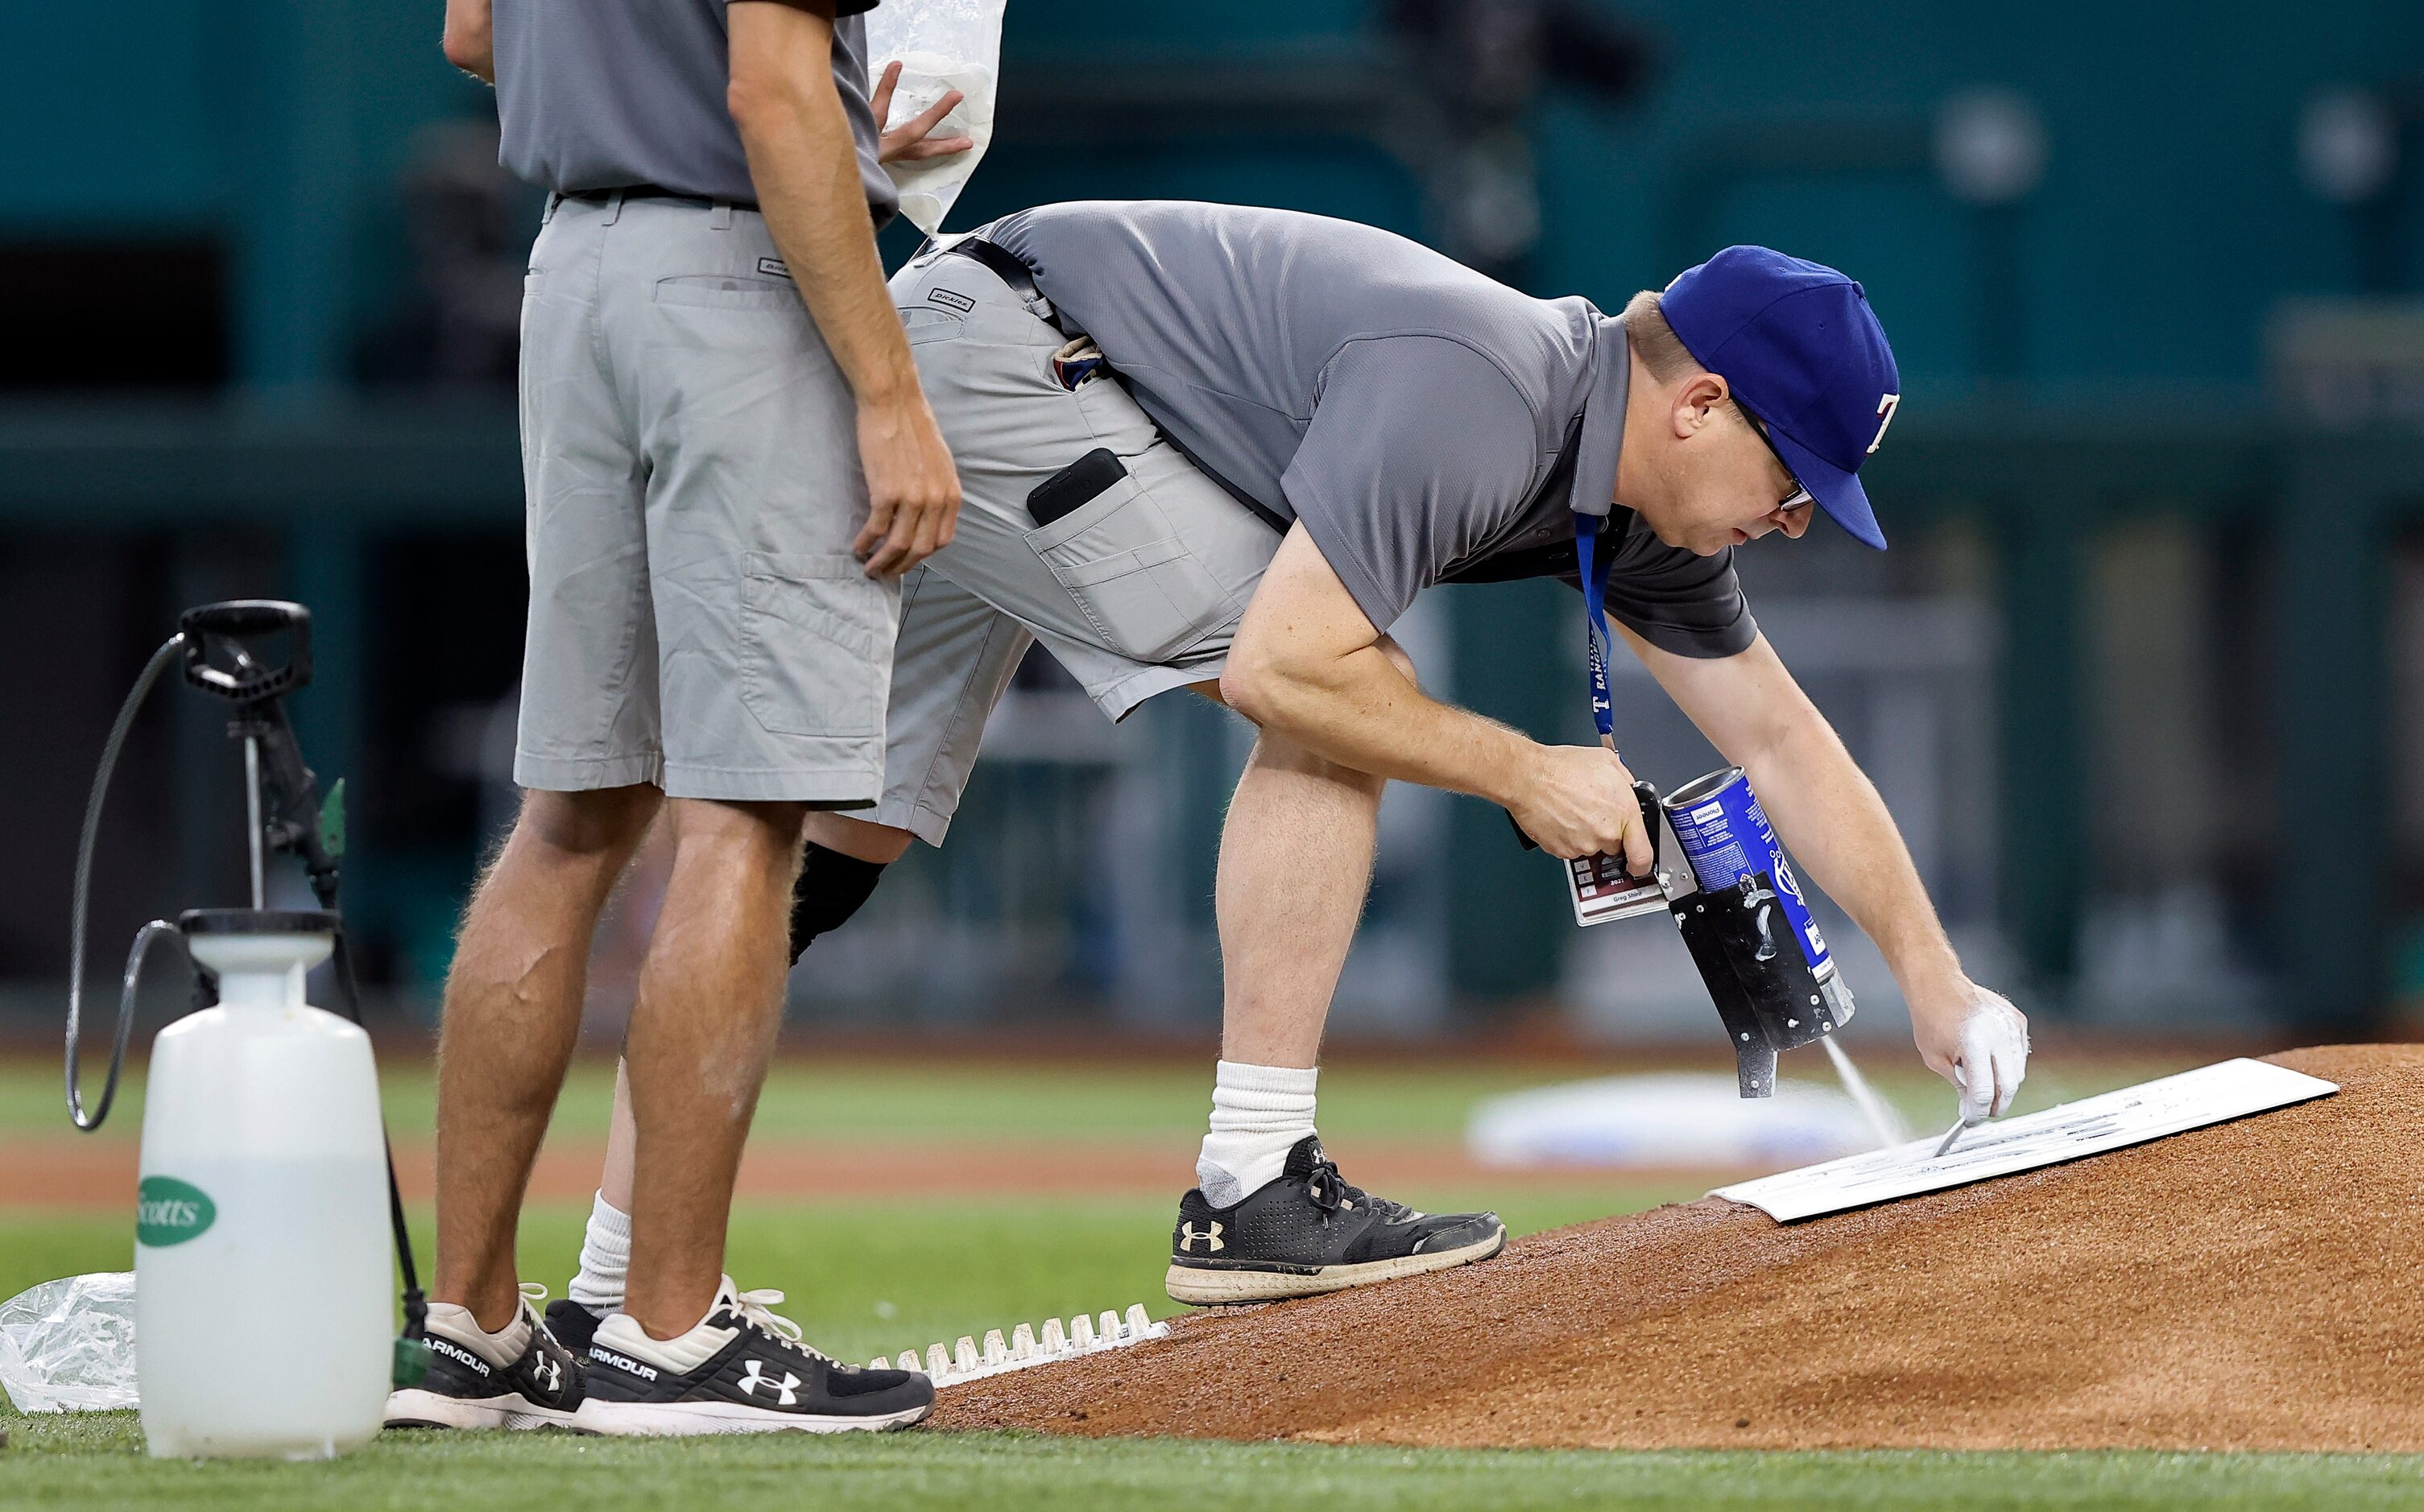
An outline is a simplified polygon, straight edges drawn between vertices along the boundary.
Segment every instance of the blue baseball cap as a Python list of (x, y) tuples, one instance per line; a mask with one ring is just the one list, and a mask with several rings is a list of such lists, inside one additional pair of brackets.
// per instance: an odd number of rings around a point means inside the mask
[(1672, 329), (1702, 367), (1725, 378), (1738, 403), (1761, 422), (1784, 463), (1827, 514), (1857, 539), (1876, 549), (1888, 546), (1857, 472), (1866, 455), (1876, 451), (1901, 400), (1901, 383), (1890, 344), (1858, 283), (1835, 269), (1756, 246), (1734, 246), (1679, 275), (1661, 294), (1661, 310)]

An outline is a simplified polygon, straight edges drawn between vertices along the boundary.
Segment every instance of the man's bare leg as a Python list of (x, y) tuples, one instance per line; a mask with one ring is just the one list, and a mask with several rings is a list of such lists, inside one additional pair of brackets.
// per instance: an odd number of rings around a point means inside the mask
[(1233, 1063), (1308, 1069), (1315, 1065), (1332, 994), (1348, 951), (1371, 878), (1383, 779), (1336, 765), (1279, 736), (1262, 733), (1235, 789), (1222, 832), (1216, 883), (1216, 913), (1223, 968), (1223, 1058)]
[(1216, 1069), (1210, 1122), (1196, 1167), (1196, 1185), (1208, 1207), (1225, 1210), (1283, 1175), (1291, 1151), (1315, 1132), (1316, 1059), (1332, 992), (1348, 950), (1370, 877), (1383, 780), (1339, 766), (1265, 730), (1241, 774), (1224, 824), (1216, 887), (1216, 913), (1223, 961), (1223, 1053)]
[[(1223, 827), (1216, 883), (1216, 915), (1223, 963), (1223, 1058), (1229, 1061), (1267, 1067), (1313, 1068), (1327, 1015), (1370, 883), (1384, 780), (1327, 760), (1285, 739), (1262, 732), (1235, 790)], [(1411, 660), (1385, 637), (1379, 646), (1410, 679), (1415, 676)], [(1194, 691), (1218, 700), (1218, 682), (1196, 685)]]
[(737, 804), (677, 799), (669, 806), (675, 839), (673, 870), (642, 976), (625, 1051), (636, 1138), (631, 1199), (633, 1247), (623, 1310), (652, 1338), (670, 1339), (692, 1329), (712, 1306), (720, 1281), (734, 1177), (780, 1021), (790, 894), (801, 858), (803, 808), (795, 804)]
[(635, 787), (590, 792), (528, 792), (511, 836), (473, 895), (445, 990), (439, 1057), (437, 1155), (438, 1249), (432, 1300), (461, 1304), (491, 1333), (507, 1328), (519, 1307), (514, 1257), (518, 1219), (532, 1166), (577, 1038), (591, 940), (599, 913), (649, 821), (661, 796), (654, 788)]
[(802, 822), (805, 840), (854, 859), (887, 866), (904, 854), (915, 837), (910, 831), (854, 818), (834, 811), (810, 811)]
[[(1199, 1305), (1252, 1303), (1384, 1281), (1488, 1258), (1504, 1246), (1505, 1228), (1493, 1214), (1425, 1214), (1348, 1186), (1314, 1145), (1317, 1053), (1330, 1005), (1369, 886), (1383, 781), (1332, 762), (1265, 730), (1240, 779), (1223, 830), (1215, 900), (1225, 973), (1223, 1056), (1216, 1073), (1210, 1121), (1197, 1166), (1197, 1188), (1181, 1197), (1166, 1285), (1173, 1299)], [(1380, 647), (1411, 678), (1411, 664), (1385, 639)]]
[[(636, 1150), (636, 1130), (631, 1118), (628, 1062), (618, 1057), (612, 1110), (599, 1194), (614, 1207), (626, 1216), (630, 1212), (632, 1173)], [(624, 1259), (628, 1265), (628, 1249)]]
[[(886, 866), (903, 854), (914, 838), (910, 832), (851, 818), (830, 811), (810, 811), (803, 820), (804, 839), (852, 858)], [(599, 1194), (610, 1206), (626, 1215), (631, 1211), (633, 1155), (635, 1146), (627, 1068), (618, 1062), (615, 1092)]]

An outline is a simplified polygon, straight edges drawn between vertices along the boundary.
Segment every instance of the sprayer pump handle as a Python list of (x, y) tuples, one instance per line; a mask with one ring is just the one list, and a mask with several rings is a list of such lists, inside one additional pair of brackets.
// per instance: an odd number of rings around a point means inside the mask
[[(245, 598), (188, 608), (179, 619), (184, 640), (183, 670), (187, 682), (199, 690), (239, 702), (252, 702), (292, 692), (309, 684), (311, 676), (310, 611), (298, 602)], [(281, 631), (291, 634), (284, 665), (263, 665), (247, 658), (231, 670), (211, 664), (211, 643), (215, 640), (238, 643)]]

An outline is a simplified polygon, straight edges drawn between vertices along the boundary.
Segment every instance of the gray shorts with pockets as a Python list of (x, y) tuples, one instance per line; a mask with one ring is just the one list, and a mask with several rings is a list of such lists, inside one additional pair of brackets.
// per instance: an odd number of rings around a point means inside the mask
[(852, 397), (758, 213), (727, 204), (618, 196), (555, 201), (533, 250), (522, 312), (521, 399), (531, 596), (515, 778), (526, 788), (575, 791), (649, 783), (676, 797), (865, 807), (877, 797), (884, 771), (885, 702), (899, 608), (899, 585), (868, 580), (851, 547), (868, 513)]
[[(965, 498), (954, 541), (906, 579), (887, 719), (884, 794), (871, 819), (940, 845), (974, 765), (986, 719), (1030, 644), (1040, 640), (1108, 718), (1119, 719), (1154, 694), (1219, 677), (1240, 615), (1282, 538), (1274, 529), (1182, 456), (1115, 379), (1101, 373), (1065, 388), (1052, 359), (1072, 342), (982, 264), (963, 255), (927, 253), (891, 280), (928, 397), (957, 465)], [(1039, 527), (1026, 502), (1036, 485), (1098, 447), (1114, 453), (1127, 475), (1071, 513)]]

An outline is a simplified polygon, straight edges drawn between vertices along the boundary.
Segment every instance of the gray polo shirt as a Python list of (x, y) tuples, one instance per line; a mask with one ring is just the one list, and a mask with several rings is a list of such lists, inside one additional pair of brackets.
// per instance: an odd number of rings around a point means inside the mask
[[(726, 0), (493, 0), (492, 15), (502, 165), (528, 182), (563, 193), (649, 185), (700, 198), (754, 204), (758, 198), (726, 100), (729, 72)], [(832, 61), (835, 81), (855, 140), (861, 177), (875, 221), (882, 225), (897, 210), (898, 193), (877, 161), (879, 128), (870, 112), (864, 13), (876, 0), (838, 0)]]
[(1608, 611), (1656, 645), (1689, 657), (1725, 657), (1747, 647), (1756, 632), (1728, 551), (1705, 558), (1663, 544), (1612, 499), (1630, 367), (1622, 326), (1579, 297), (1538, 301), (1402, 237), (1351, 222), (1291, 212), (1168, 200), (1049, 205), (1006, 216), (981, 232), (1028, 264), (1066, 324), (1086, 331), (1172, 442), (1232, 491), (1280, 520), (1300, 520), (1375, 627), (1384, 629), (1432, 582), (1574, 574), (1573, 511), (1605, 516)]

